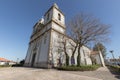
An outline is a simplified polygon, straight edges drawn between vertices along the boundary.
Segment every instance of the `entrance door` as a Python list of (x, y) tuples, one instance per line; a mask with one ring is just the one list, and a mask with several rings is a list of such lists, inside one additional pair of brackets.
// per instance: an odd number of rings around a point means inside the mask
[(35, 52), (32, 57), (32, 60), (31, 67), (35, 66), (34, 65), (36, 54)]

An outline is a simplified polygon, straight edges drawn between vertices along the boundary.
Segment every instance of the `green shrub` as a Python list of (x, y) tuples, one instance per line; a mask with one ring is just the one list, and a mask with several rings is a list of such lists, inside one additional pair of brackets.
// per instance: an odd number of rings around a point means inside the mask
[(0, 65), (0, 67), (11, 67), (11, 65)]
[(112, 71), (119, 72), (120, 72), (120, 66), (108, 66), (110, 67)]
[(13, 67), (23, 67), (25, 60), (24, 59), (20, 61), (21, 62), (13, 65), (11, 66)]
[(88, 65), (84, 66), (78, 66), (80, 67), (76, 66), (65, 66), (57, 68), (59, 70), (72, 71), (92, 71), (97, 69), (101, 66), (97, 65)]
[(12, 65), (12, 67), (22, 67), (24, 65), (22, 64), (16, 64)]

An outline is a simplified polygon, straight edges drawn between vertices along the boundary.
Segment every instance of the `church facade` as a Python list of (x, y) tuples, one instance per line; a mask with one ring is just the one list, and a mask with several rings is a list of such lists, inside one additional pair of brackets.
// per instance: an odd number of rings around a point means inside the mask
[[(62, 44), (59, 42), (62, 41), (65, 39), (67, 44), (67, 51), (70, 58), (69, 62), (70, 66), (72, 64), (71, 61), (72, 52), (71, 47), (69, 42), (73, 43), (73, 44), (75, 43), (71, 38), (67, 37), (65, 33), (66, 31), (65, 21), (65, 17), (61, 10), (59, 8), (55, 3), (44, 15), (44, 18), (43, 18), (34, 25), (32, 35), (31, 35), (28, 49), (27, 54), (25, 60), (25, 66), (34, 67), (44, 67), (42, 68), (56, 67), (60, 65), (60, 64), (65, 65), (66, 59), (65, 54), (63, 50), (61, 50)], [(83, 46), (80, 51), (81, 55), (81, 60), (80, 60), (82, 64), (84, 64), (91, 65), (92, 63), (90, 57), (91, 50), (87, 47)], [(75, 57), (74, 65), (78, 64), (77, 63), (77, 56), (78, 54), (76, 50), (75, 54), (74, 59)]]

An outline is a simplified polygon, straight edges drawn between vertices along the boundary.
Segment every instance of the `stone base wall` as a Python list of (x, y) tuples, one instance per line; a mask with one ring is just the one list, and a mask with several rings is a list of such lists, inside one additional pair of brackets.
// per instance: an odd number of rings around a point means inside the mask
[(32, 65), (29, 63), (24, 63), (25, 68), (26, 67), (30, 67)]

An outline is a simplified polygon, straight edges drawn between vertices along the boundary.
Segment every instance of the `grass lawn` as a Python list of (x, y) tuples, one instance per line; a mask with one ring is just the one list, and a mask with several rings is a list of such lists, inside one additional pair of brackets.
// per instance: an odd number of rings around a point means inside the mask
[(0, 65), (0, 68), (7, 67), (11, 67), (11, 65)]

